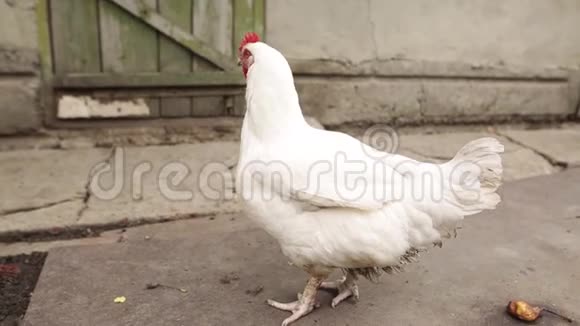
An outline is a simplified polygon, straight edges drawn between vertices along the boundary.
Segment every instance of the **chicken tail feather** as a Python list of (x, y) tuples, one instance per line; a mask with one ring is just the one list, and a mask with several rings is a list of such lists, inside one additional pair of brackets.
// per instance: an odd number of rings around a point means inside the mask
[(463, 215), (472, 215), (486, 209), (494, 209), (501, 200), (500, 196), (496, 192), (502, 182), (502, 162), (500, 154), (504, 151), (504, 146), (495, 138), (487, 137), (474, 140), (462, 147), (452, 160), (444, 164), (444, 167), (447, 172), (449, 178), (448, 201), (462, 210)]

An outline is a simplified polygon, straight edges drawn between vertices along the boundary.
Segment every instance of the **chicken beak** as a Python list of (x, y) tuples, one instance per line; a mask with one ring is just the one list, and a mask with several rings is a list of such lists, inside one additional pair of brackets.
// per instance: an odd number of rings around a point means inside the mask
[(237, 65), (240, 66), (242, 65), (242, 63), (239, 57), (237, 60)]

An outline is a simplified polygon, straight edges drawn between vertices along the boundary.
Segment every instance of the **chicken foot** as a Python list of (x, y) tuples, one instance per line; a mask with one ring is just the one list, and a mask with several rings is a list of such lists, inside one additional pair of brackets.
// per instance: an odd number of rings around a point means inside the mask
[(308, 281), (303, 293), (298, 295), (298, 300), (290, 303), (281, 303), (270, 299), (266, 300), (269, 305), (278, 309), (292, 312), (291, 316), (287, 318), (282, 322), (282, 326), (286, 326), (289, 325), (300, 318), (308, 314), (320, 306), (316, 300), (316, 296), (318, 289), (322, 282), (322, 278), (315, 277), (311, 277)]
[(345, 276), (340, 279), (336, 281), (322, 282), (319, 288), (326, 290), (334, 290), (339, 292), (333, 299), (331, 303), (332, 308), (334, 308), (340, 303), (348, 298), (352, 296), (357, 302), (359, 298), (359, 293), (358, 286), (356, 283), (357, 278), (356, 275), (347, 272)]

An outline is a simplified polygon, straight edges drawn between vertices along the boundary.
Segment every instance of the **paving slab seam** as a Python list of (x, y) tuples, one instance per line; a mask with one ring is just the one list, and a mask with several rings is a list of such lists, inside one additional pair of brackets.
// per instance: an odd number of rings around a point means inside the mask
[(65, 240), (78, 239), (92, 237), (97, 237), (103, 232), (118, 229), (129, 228), (147, 225), (159, 224), (183, 220), (213, 217), (219, 214), (235, 214), (240, 212), (236, 210), (222, 211), (214, 213), (191, 213), (179, 215), (156, 217), (131, 220), (124, 219), (108, 223), (100, 223), (80, 224), (68, 226), (56, 229), (42, 229), (30, 231), (16, 231), (0, 232), (0, 243), (33, 242), (41, 242), (59, 240)]
[(568, 168), (568, 163), (559, 161), (551, 157), (547, 154), (540, 151), (531, 146), (529, 146), (498, 130), (494, 131), (499, 135), (505, 138), (511, 142), (520, 146), (524, 148), (526, 148), (532, 151), (536, 154), (540, 156), (553, 166), (556, 167), (563, 169), (563, 170)]
[(411, 153), (417, 155), (432, 159), (446, 161), (450, 160), (454, 157), (441, 156), (437, 155), (428, 155), (421, 152), (417, 150), (408, 148), (401, 148), (404, 149), (406, 151)]
[(82, 198), (83, 197), (77, 196), (65, 199), (54, 202), (47, 203), (42, 205), (27, 207), (13, 209), (9, 209), (1, 211), (0, 212), (0, 217), (18, 213), (29, 212), (33, 211), (47, 208), (55, 206), (61, 204), (77, 200)]

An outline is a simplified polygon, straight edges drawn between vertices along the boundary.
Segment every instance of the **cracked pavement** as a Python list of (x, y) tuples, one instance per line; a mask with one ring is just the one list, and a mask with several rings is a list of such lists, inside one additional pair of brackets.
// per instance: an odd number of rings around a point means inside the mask
[[(239, 146), (237, 142), (213, 142), (202, 144), (180, 144), (168, 146), (117, 147), (109, 149), (99, 148), (67, 150), (35, 150), (0, 152), (0, 164), (4, 167), (0, 173), (0, 182), (9, 187), (3, 187), (0, 193), (3, 200), (0, 204), (0, 241), (13, 241), (22, 236), (30, 236), (36, 234), (48, 234), (56, 236), (89, 229), (110, 228), (220, 213), (237, 210), (234, 203), (208, 199), (201, 195), (205, 185), (198, 185), (198, 174), (208, 162), (226, 162), (236, 155)], [(182, 183), (164, 185), (172, 190), (190, 190), (193, 194), (193, 199), (174, 201), (166, 199), (157, 180), (164, 167), (174, 162), (182, 162), (189, 172)], [(135, 174), (138, 168), (147, 165), (150, 169), (137, 178)], [(102, 171), (98, 178), (92, 179), (98, 171)], [(167, 183), (174, 182), (170, 175)]]
[[(193, 144), (182, 144), (143, 146), (120, 146), (109, 148), (44, 149), (0, 151), (0, 182), (4, 185), (0, 190), (0, 241), (6, 242), (15, 241), (37, 234), (47, 234), (57, 238), (66, 232), (118, 228), (126, 226), (237, 212), (240, 208), (235, 201), (228, 198), (213, 200), (201, 195), (215, 189), (222, 193), (232, 192), (233, 180), (200, 186), (198, 175), (208, 162), (218, 163), (219, 170), (230, 174), (238, 153), (238, 141), (225, 141)], [(398, 140), (399, 144), (398, 153), (420, 160), (438, 162), (450, 159), (462, 145), (473, 139), (486, 136), (496, 136), (505, 145), (504, 162), (504, 180), (510, 181), (554, 173), (580, 165), (580, 125), (570, 124), (548, 129), (524, 130), (505, 126), (473, 130), (459, 129), (448, 129), (426, 134), (401, 131)], [(168, 200), (160, 187), (158, 178), (164, 167), (173, 162), (183, 162), (189, 171), (182, 183), (167, 185), (169, 190), (183, 190), (192, 192), (192, 198), (176, 201)], [(121, 174), (105, 171), (98, 177), (98, 183), (106, 195), (114, 191), (112, 198), (106, 198), (91, 191), (90, 174), (93, 168), (99, 164), (108, 163), (112, 171), (117, 160), (123, 168)], [(350, 129), (345, 132), (361, 139), (365, 130)]]
[[(181, 325), (276, 325), (288, 314), (269, 307), (263, 302), (269, 298), (286, 301), (293, 300), (308, 276), (298, 268), (289, 266), (274, 239), (241, 214), (225, 214), (209, 218), (201, 218), (149, 225), (105, 232), (101, 237), (74, 240), (74, 245), (53, 244), (24, 320), (24, 325)], [(330, 308), (332, 293), (321, 291), (318, 295), (321, 307), (295, 325), (383, 325), (387, 319), (389, 325), (446, 326), (481, 325), (514, 326), (523, 324), (505, 314), (506, 303), (516, 298), (547, 307), (575, 320), (579, 320), (580, 290), (580, 253), (576, 250), (580, 245), (580, 209), (578, 205), (580, 169), (572, 167), (565, 172), (507, 183), (503, 188), (505, 200), (497, 209), (466, 218), (457, 238), (445, 242), (444, 246), (424, 252), (416, 263), (406, 265), (403, 273), (382, 276), (376, 284), (362, 279), (359, 283), (361, 298), (355, 305), (351, 299), (335, 309)], [(572, 325), (553, 316), (546, 315), (533, 324), (539, 326)], [(184, 289), (188, 292), (165, 289), (147, 290), (148, 283), (158, 283)], [(120, 306), (112, 301), (121, 294), (127, 301)]]

